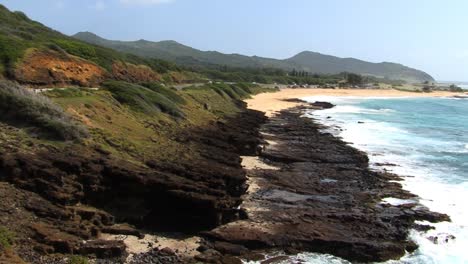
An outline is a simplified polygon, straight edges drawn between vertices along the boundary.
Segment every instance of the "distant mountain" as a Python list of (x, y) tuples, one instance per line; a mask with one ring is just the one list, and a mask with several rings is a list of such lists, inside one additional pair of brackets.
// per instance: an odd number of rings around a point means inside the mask
[(366, 75), (370, 75), (380, 77), (385, 77), (390, 79), (403, 80), (413, 82), (434, 81), (434, 78), (425, 72), (408, 67), (400, 64), (388, 62), (377, 63), (373, 63), (351, 58), (341, 58), (314, 52), (305, 51), (285, 61), (298, 65), (301, 65), (306, 71), (332, 74), (338, 72), (352, 72)]
[(145, 40), (131, 41), (121, 41), (107, 40), (89, 32), (81, 32), (72, 36), (86, 42), (111, 48), (116, 50), (133, 54), (140, 56), (168, 60), (182, 65), (191, 66), (195, 66), (226, 65), (231, 67), (252, 68), (278, 68), (286, 70), (290, 70), (295, 69), (301, 71), (306, 71), (314, 73), (333, 74), (344, 72), (351, 72), (364, 75), (368, 75), (396, 80), (404, 80), (410, 82), (415, 82), (434, 81), (433, 77), (422, 71), (399, 64), (387, 62), (377, 63), (373, 63), (351, 58), (343, 58), (307, 51), (298, 54), (288, 59), (283, 60), (235, 54), (225, 54), (214, 51), (201, 51), (179, 43), (175, 41), (167, 41), (153, 42)]

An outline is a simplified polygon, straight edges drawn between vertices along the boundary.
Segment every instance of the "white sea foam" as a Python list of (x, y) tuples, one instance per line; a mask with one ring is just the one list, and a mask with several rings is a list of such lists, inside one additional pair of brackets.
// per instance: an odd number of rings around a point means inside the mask
[[(402, 187), (419, 196), (418, 202), (434, 211), (448, 214), (453, 222), (434, 223), (435, 229), (425, 233), (412, 230), (410, 236), (420, 247), (416, 252), (406, 255), (399, 260), (385, 262), (385, 264), (395, 264), (400, 263), (409, 264), (468, 263), (468, 211), (465, 204), (468, 192), (468, 182), (461, 175), (457, 176), (457, 170), (449, 166), (434, 165), (430, 161), (435, 159), (443, 162), (439, 164), (452, 161), (454, 153), (463, 155), (468, 152), (468, 144), (435, 137), (431, 138), (397, 127), (392, 123), (381, 121), (386, 119), (371, 120), (378, 114), (388, 116), (399, 113), (389, 109), (370, 109), (361, 107), (360, 103), (369, 99), (390, 99), (388, 98), (375, 98), (315, 96), (303, 99), (310, 102), (321, 101), (330, 102), (338, 106), (333, 108), (304, 114), (321, 122), (329, 127), (325, 131), (341, 137), (347, 142), (351, 142), (353, 146), (367, 152), (370, 159), (370, 164), (397, 164), (397, 166), (374, 166), (375, 170), (384, 168), (403, 177)], [(350, 263), (334, 256), (304, 252), (283, 263), (293, 263), (301, 261), (305, 263), (346, 263)], [(417, 202), (413, 200), (402, 200), (394, 198), (386, 198), (382, 202), (396, 205)], [(438, 237), (438, 243), (434, 243), (434, 237)]]
[[(462, 180), (457, 183), (447, 182), (446, 175), (450, 175), (451, 179), (457, 180), (453, 167), (438, 167), (426, 162), (427, 160), (436, 158), (449, 161), (452, 157), (448, 153), (468, 153), (468, 144), (443, 140), (435, 138), (425, 138), (396, 127), (389, 123), (362, 119), (362, 114), (385, 114), (385, 110), (366, 109), (358, 105), (362, 98), (308, 98), (311, 102), (320, 100), (331, 102), (338, 105), (335, 109), (329, 109), (322, 111), (315, 111), (312, 116), (325, 124), (334, 127), (333, 131), (347, 142), (352, 142), (354, 146), (369, 153), (370, 163), (387, 163), (398, 164), (398, 166), (387, 166), (386, 169), (404, 177), (402, 184), (404, 188), (420, 196), (419, 202), (433, 211), (447, 213), (452, 219), (451, 223), (446, 222), (435, 224), (436, 229), (425, 233), (411, 231), (411, 238), (420, 245), (420, 249), (397, 261), (388, 261), (387, 264), (402, 263), (468, 263), (468, 211), (464, 202), (468, 193), (468, 183)], [(383, 202), (398, 204), (415, 202), (391, 198), (387, 198)], [(442, 242), (436, 244), (431, 241), (431, 237), (439, 237)], [(442, 153), (435, 157), (425, 153), (430, 151)], [(456, 236), (454, 240), (449, 239), (445, 243), (445, 238), (452, 236)], [(418, 146), (424, 146), (424, 151), (420, 150)]]
[(400, 205), (413, 204), (418, 202), (414, 200), (405, 199), (401, 199), (390, 197), (386, 198), (384, 198), (381, 203), (393, 205), (397, 206)]

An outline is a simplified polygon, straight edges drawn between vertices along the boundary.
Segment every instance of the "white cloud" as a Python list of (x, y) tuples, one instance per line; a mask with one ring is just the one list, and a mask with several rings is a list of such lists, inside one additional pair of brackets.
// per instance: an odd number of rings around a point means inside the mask
[(173, 2), (176, 0), (121, 0), (119, 1), (123, 4), (130, 5), (154, 5), (163, 4)]

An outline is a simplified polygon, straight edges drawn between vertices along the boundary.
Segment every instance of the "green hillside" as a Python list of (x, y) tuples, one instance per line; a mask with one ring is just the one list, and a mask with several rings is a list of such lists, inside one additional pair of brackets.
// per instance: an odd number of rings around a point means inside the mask
[(140, 65), (145, 65), (149, 67), (157, 73), (163, 73), (180, 70), (175, 64), (154, 58), (143, 58), (130, 54), (126, 54), (104, 47), (89, 44), (62, 34), (28, 18), (23, 12), (11, 12), (4, 6), (0, 4), (0, 74), (6, 77), (14, 78), (16, 68), (23, 60), (24, 56), (28, 54), (28, 50), (35, 49), (39, 51), (51, 52), (55, 54), (72, 55), (96, 64), (106, 70), (110, 71), (114, 62), (118, 61)]
[(338, 72), (352, 72), (364, 75), (371, 75), (381, 78), (385, 78), (397, 80), (405, 80), (411, 82), (434, 81), (433, 77), (426, 73), (418, 70), (407, 67), (403, 65), (389, 62), (376, 63), (372, 63), (352, 58), (340, 58), (313, 52), (303, 52), (287, 60), (288, 62), (302, 66), (305, 71), (316, 72), (324, 74), (332, 74)]
[(395, 80), (403, 80), (411, 82), (421, 82), (434, 80), (430, 75), (422, 71), (410, 68), (400, 64), (384, 62), (382, 63), (373, 63), (351, 58), (342, 58), (306, 51), (286, 60), (282, 60), (252, 56), (252, 57), (236, 54), (225, 54), (214, 51), (202, 51), (184, 45), (174, 41), (169, 41), (153, 42), (144, 40), (132, 41), (119, 41), (107, 40), (89, 32), (79, 32), (74, 37), (89, 43), (100, 45), (145, 57), (165, 59), (186, 66), (215, 66), (223, 65), (235, 68), (276, 68), (288, 71), (295, 69), (299, 71), (306, 71), (310, 73), (329, 74), (337, 74), (343, 72), (350, 72)]

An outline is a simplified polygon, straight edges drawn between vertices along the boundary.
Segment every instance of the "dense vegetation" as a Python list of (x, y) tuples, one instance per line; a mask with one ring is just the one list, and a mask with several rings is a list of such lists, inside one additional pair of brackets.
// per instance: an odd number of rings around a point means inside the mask
[(17, 84), (7, 81), (0, 81), (0, 121), (36, 129), (41, 133), (51, 136), (58, 139), (69, 140), (79, 139), (86, 136), (87, 132), (85, 128), (77, 124), (65, 113), (63, 109), (56, 105), (46, 97), (40, 95)]
[(61, 52), (66, 52), (73, 55), (92, 61), (105, 69), (110, 70), (114, 61), (122, 61), (135, 64), (143, 64), (149, 66), (155, 71), (161, 73), (181, 70), (175, 64), (154, 58), (149, 58), (145, 59), (134, 55), (121, 53), (108, 48), (89, 44), (64, 35), (28, 18), (23, 12), (11, 12), (0, 3), (0, 73), (7, 76), (12, 76), (12, 72), (16, 63), (22, 58), (28, 48), (51, 49)]
[[(176, 117), (183, 117), (183, 113), (177, 104), (183, 100), (174, 93), (170, 93), (168, 89), (157, 89), (156, 86), (150, 85), (146, 85), (152, 87), (149, 88), (135, 84), (132, 84), (120, 81), (108, 81), (103, 83), (103, 86), (112, 93), (113, 97), (121, 103), (129, 106), (133, 109), (147, 114), (154, 114), (160, 112), (166, 113)], [(178, 98), (175, 101), (174, 98)]]
[(175, 89), (166, 87), (162, 84), (153, 82), (151, 83), (142, 83), (141, 85), (151, 90), (164, 96), (174, 102), (174, 103), (183, 104), (185, 103), (185, 99), (176, 92)]
[(220, 66), (215, 68), (191, 67), (190, 70), (197, 71), (202, 74), (213, 80), (232, 82), (253, 82), (269, 84), (295, 84), (302, 85), (306, 84), (311, 85), (324, 85), (326, 84), (337, 85), (341, 83), (348, 85), (360, 85), (370, 83), (381, 83), (393, 85), (400, 85), (404, 83), (404, 81), (387, 79), (344, 72), (332, 75), (311, 73), (310, 72), (293, 70), (288, 72), (280, 69), (264, 68), (232, 68), (225, 66)]
[[(351, 72), (363, 75), (371, 75), (376, 77), (394, 80), (403, 80), (414, 82), (433, 81), (434, 79), (427, 73), (398, 64), (385, 62), (381, 63), (373, 63), (351, 58), (340, 58), (313, 52), (303, 52), (291, 58), (284, 60), (265, 58), (255, 56), (251, 57), (237, 54), (226, 54), (210, 51), (203, 51), (192, 48), (173, 41), (168, 41), (154, 42), (142, 40), (125, 42), (126, 41), (113, 41), (104, 39), (94, 34), (87, 32), (82, 32), (73, 36), (86, 42), (109, 47), (124, 52), (130, 53), (144, 57), (164, 59), (174, 62), (187, 67), (203, 67), (209, 69), (217, 68), (221, 65), (226, 65), (231, 68), (252, 68), (256, 69), (267, 68), (281, 69), (285, 71), (291, 71), (295, 69), (312, 73), (318, 73), (324, 75), (334, 75), (343, 72)], [(234, 73), (231, 80), (238, 79), (238, 73)], [(262, 77), (257, 80), (260, 82)]]
[(311, 74), (303, 75), (294, 75), (290, 72), (278, 69), (266, 68), (230, 68), (226, 66), (222, 66), (217, 68), (198, 68), (192, 67), (191, 70), (197, 71), (211, 79), (223, 81), (242, 82), (272, 83), (287, 84), (316, 84), (318, 85), (330, 83), (337, 83), (344, 78), (342, 74), (330, 75)]

